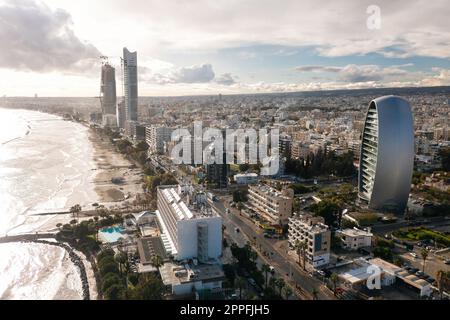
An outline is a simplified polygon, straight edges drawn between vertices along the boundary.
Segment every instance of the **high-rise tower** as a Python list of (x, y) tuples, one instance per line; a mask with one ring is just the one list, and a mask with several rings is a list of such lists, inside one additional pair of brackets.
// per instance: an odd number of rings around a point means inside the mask
[(111, 66), (107, 61), (102, 64), (101, 75), (101, 87), (100, 94), (101, 104), (103, 119), (103, 124), (109, 126), (116, 126), (117, 121), (116, 118), (116, 104), (117, 100), (116, 91), (115, 68)]
[(389, 210), (403, 212), (407, 205), (411, 184), (414, 159), (414, 134), (413, 119), (410, 104), (405, 99), (395, 96), (386, 96), (375, 99), (371, 102), (368, 109), (363, 131), (361, 147), (359, 173), (359, 198), (368, 203), (369, 207), (376, 210)]
[(138, 90), (137, 69), (137, 52), (130, 52), (127, 48), (123, 48), (123, 77), (124, 93), (126, 116), (126, 121), (137, 121)]

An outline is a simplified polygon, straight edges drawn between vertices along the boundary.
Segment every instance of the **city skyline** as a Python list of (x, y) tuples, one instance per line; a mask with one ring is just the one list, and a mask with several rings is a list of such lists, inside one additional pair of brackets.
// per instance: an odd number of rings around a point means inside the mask
[[(284, 1), (280, 4), (252, 1), (230, 5), (218, 2), (197, 1), (184, 5), (174, 3), (161, 5), (155, 2), (137, 1), (125, 7), (120, 2), (100, 1), (93, 4), (82, 1), (75, 4), (68, 1), (38, 1), (30, 0), (18, 2), (3, 0), (0, 4), (0, 39), (9, 45), (9, 50), (0, 54), (0, 76), (8, 81), (2, 84), (1, 96), (97, 96), (98, 73), (101, 63), (100, 55), (108, 56), (113, 67), (119, 70), (122, 46), (139, 52), (139, 74), (140, 93), (144, 96), (164, 96), (301, 91), (382, 87), (429, 86), (450, 85), (450, 49), (447, 14), (441, 1), (425, 4), (421, 1), (391, 3), (382, 0), (375, 4), (380, 10), (380, 27), (370, 28), (369, 21), (376, 13), (369, 2), (323, 3), (319, 6), (310, 1)], [(121, 89), (117, 91), (118, 96), (124, 95)], [(21, 26), (15, 29), (10, 26)]]

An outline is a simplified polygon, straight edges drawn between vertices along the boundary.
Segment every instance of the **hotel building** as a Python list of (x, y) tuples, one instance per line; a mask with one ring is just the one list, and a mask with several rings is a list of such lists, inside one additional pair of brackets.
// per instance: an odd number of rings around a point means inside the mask
[(157, 189), (157, 205), (158, 209), (156, 213), (162, 232), (161, 236), (165, 248), (176, 260), (197, 259), (202, 263), (213, 261), (219, 258), (222, 253), (222, 219), (219, 215), (215, 214), (207, 204), (206, 195), (202, 193), (195, 194), (192, 186), (159, 186)]

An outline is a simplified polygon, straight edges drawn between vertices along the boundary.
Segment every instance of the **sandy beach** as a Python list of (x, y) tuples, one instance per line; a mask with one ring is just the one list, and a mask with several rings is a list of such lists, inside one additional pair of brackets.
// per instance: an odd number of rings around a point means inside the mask
[[(95, 177), (93, 182), (95, 185), (95, 190), (99, 197), (99, 203), (110, 208), (121, 208), (128, 202), (132, 202), (137, 193), (142, 193), (142, 171), (136, 167), (127, 159), (123, 155), (116, 151), (114, 147), (107, 137), (103, 137), (90, 128), (89, 137), (94, 150), (94, 161), (97, 167)], [(113, 179), (121, 181), (113, 183)]]

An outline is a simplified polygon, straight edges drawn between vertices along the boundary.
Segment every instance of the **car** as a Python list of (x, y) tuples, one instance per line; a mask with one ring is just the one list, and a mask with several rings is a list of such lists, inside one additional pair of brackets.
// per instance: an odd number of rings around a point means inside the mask
[(264, 233), (264, 237), (267, 238), (272, 238), (272, 235), (268, 233)]
[(420, 278), (422, 278), (426, 275), (421, 271), (418, 271), (414, 274)]
[(447, 265), (450, 265), (450, 259), (447, 259), (443, 262)]
[(415, 252), (411, 252), (409, 253), (413, 258), (417, 258), (418, 256)]
[(240, 229), (239, 228), (235, 228), (235, 232), (238, 233), (240, 232)]
[(414, 274), (415, 273), (419, 271), (419, 269), (413, 267), (411, 268), (410, 268), (409, 272)]
[(269, 266), (269, 269), (272, 274), (276, 273), (275, 272), (275, 268), (273, 266)]
[(431, 284), (435, 282), (435, 279), (433, 278), (434, 277), (428, 276), (425, 280)]

